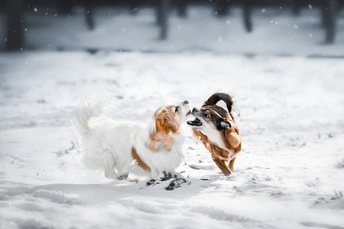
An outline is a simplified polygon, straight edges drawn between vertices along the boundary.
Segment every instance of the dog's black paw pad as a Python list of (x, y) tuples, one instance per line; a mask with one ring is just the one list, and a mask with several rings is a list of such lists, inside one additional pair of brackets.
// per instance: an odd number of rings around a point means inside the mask
[(160, 181), (153, 179), (150, 180), (146, 182), (146, 186), (150, 186), (155, 185), (160, 183)]
[(181, 187), (182, 184), (187, 183), (186, 179), (182, 178), (178, 178), (170, 182), (170, 184), (166, 187), (164, 188), (167, 190), (173, 190), (177, 188)]
[(162, 180), (160, 181), (164, 181), (172, 179), (172, 178), (176, 176), (169, 172), (163, 172), (163, 177), (159, 178)]

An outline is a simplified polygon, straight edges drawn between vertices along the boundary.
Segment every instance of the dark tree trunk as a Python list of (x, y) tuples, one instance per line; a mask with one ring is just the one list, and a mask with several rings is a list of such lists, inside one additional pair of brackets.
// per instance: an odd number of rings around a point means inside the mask
[(163, 40), (167, 38), (168, 28), (168, 23), (169, 5), (169, 0), (156, 0), (158, 1), (157, 10), (157, 22), (160, 28), (160, 39)]
[(181, 17), (185, 18), (187, 15), (187, 0), (178, 0), (177, 2), (177, 6), (178, 16)]
[(226, 0), (216, 0), (215, 3), (215, 12), (217, 16), (226, 16), (228, 13), (228, 1)]
[(253, 28), (252, 23), (252, 18), (251, 5), (250, 0), (244, 0), (242, 1), (243, 7), (243, 11), (244, 25), (247, 32), (251, 32)]
[(158, 25), (159, 27), (161, 24), (161, 19), (162, 21), (161, 16), (160, 7), (161, 9), (160, 4), (160, 0), (157, 0), (155, 5), (156, 15), (156, 22)]
[(85, 4), (85, 16), (86, 22), (88, 29), (93, 30), (95, 28), (94, 11), (94, 6), (92, 1), (86, 1)]
[(24, 41), (23, 20), (23, 0), (9, 0), (11, 1), (7, 1), (7, 36), (6, 49), (9, 51), (13, 51), (20, 50), (24, 45)]
[(299, 0), (291, 0), (292, 7), (292, 11), (293, 15), (298, 16), (300, 15), (301, 9), (300, 2), (297, 1)]
[(321, 22), (323, 27), (326, 28), (327, 24), (327, 14), (326, 16), (327, 12), (327, 4), (326, 0), (322, 1), (324, 2), (321, 2), (321, 12), (322, 20)]
[(140, 4), (141, 1), (139, 0), (130, 0), (130, 6), (129, 4), (130, 9), (129, 7), (130, 14), (134, 15), (138, 13), (138, 11)]
[(325, 12), (324, 13), (325, 18), (324, 19), (326, 26), (326, 31), (325, 42), (328, 43), (333, 43), (335, 39), (336, 29), (336, 22), (338, 10), (338, 0), (326, 0)]

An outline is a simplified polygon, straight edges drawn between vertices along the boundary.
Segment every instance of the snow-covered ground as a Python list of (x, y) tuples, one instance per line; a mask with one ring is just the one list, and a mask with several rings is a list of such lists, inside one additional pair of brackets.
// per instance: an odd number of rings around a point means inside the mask
[[(64, 16), (57, 13), (53, 8), (37, 8), (33, 6), (26, 12), (23, 22), (25, 29), (25, 35), (26, 43), (24, 49), (44, 49), (53, 50), (60, 49), (67, 50), (71, 49), (78, 50), (92, 49), (109, 50), (128, 50), (150, 52), (181, 52), (198, 50), (207, 51), (214, 51), (218, 53), (255, 55), (259, 54), (287, 56), (291, 55), (344, 56), (344, 10), (338, 16), (336, 43), (332, 45), (324, 45), (325, 32), (321, 25), (321, 11), (315, 6), (310, 5), (303, 9), (300, 16), (294, 18), (289, 7), (282, 8), (260, 7), (254, 8), (252, 17), (254, 29), (252, 33), (246, 33), (243, 24), (242, 10), (238, 8), (231, 9), (229, 16), (218, 18), (211, 8), (194, 6), (189, 7), (187, 19), (178, 18), (175, 12), (171, 12), (169, 24), (169, 38), (165, 41), (158, 41), (159, 30), (155, 22), (155, 15), (152, 8), (141, 8), (136, 16), (131, 16), (127, 8), (99, 7), (95, 9), (95, 30), (91, 31), (87, 29), (83, 8), (75, 8), (73, 14)], [(5, 21), (5, 15), (0, 13), (0, 51), (5, 45), (6, 36)]]
[[(160, 53), (113, 53), (99, 52), (93, 55), (83, 52), (47, 52), (0, 54), (0, 228), (191, 228), (322, 228), (337, 229), (344, 228), (344, 65), (341, 59), (312, 59), (300, 57), (256, 57), (232, 56), (203, 53), (166, 54)], [(169, 180), (153, 186), (146, 186), (145, 182), (112, 181), (105, 178), (102, 173), (87, 169), (80, 161), (82, 154), (70, 125), (70, 119), (75, 106), (89, 96), (107, 95), (115, 99), (114, 108), (109, 114), (113, 119), (147, 123), (157, 107), (167, 101), (180, 102), (186, 99), (194, 106), (199, 107), (212, 93), (220, 91), (235, 95), (235, 115), (242, 134), (244, 148), (237, 158), (235, 174), (225, 178), (215, 165), (204, 146), (191, 137), (189, 127), (185, 127), (186, 140), (183, 149), (186, 161), (177, 169), (189, 182), (172, 191), (165, 190)]]

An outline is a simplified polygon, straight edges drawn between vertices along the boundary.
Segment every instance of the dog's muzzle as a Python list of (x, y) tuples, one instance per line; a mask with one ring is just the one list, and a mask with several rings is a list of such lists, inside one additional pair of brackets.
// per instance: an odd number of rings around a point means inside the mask
[(202, 126), (202, 124), (201, 120), (197, 117), (201, 117), (202, 115), (200, 111), (196, 108), (193, 108), (192, 112), (191, 112), (193, 119), (194, 117), (193, 121), (191, 117), (191, 119), (187, 121), (187, 124), (193, 126)]

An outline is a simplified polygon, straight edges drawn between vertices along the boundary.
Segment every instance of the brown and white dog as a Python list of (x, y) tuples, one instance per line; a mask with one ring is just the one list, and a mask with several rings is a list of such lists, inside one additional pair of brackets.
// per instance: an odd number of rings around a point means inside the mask
[[(187, 124), (191, 126), (195, 136), (202, 141), (205, 147), (210, 151), (213, 160), (225, 176), (229, 176), (234, 170), (234, 163), (237, 155), (241, 150), (242, 144), (239, 130), (235, 122), (233, 115), (231, 114), (233, 102), (232, 97), (224, 93), (215, 93), (204, 103), (200, 110), (193, 108), (192, 113), (193, 119), (187, 121)], [(216, 105), (220, 100), (225, 101), (228, 111), (217, 105)]]
[(104, 117), (105, 109), (110, 105), (108, 100), (101, 99), (99, 100), (87, 100), (77, 108), (72, 121), (73, 126), (82, 143), (83, 149), (83, 160), (90, 168), (103, 170), (106, 177), (114, 179), (126, 179), (129, 174), (154, 178), (159, 177), (163, 172), (173, 173), (182, 161), (183, 157), (181, 149), (185, 137), (181, 133), (181, 127), (190, 113), (189, 103), (186, 100), (178, 105), (170, 104), (161, 106), (156, 110), (150, 123), (146, 126), (142, 126), (136, 123), (125, 122), (121, 122), (108, 118)]

